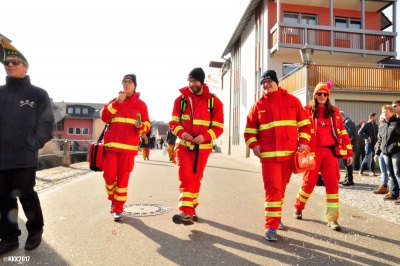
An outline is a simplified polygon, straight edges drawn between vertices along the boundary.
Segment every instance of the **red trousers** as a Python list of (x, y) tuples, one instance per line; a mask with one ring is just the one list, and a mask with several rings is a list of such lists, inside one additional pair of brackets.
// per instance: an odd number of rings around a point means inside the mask
[(282, 205), (284, 200), (286, 187), (290, 180), (291, 175), (290, 160), (285, 161), (263, 162), (262, 165), (262, 173), (264, 185), (265, 195), (265, 221), (266, 219), (265, 228), (268, 229), (277, 229), (279, 225), (279, 221), (281, 220), (282, 210)]
[(339, 201), (338, 188), (340, 176), (338, 158), (334, 157), (331, 150), (325, 147), (317, 147), (315, 154), (316, 167), (315, 170), (304, 172), (302, 175), (303, 182), (296, 199), (294, 206), (295, 209), (299, 210), (303, 210), (307, 202), (313, 191), (318, 179), (318, 172), (320, 172), (324, 181), (326, 190), (326, 200), (327, 210), (326, 215), (328, 222), (334, 220), (338, 220), (339, 216)]
[(105, 182), (106, 190), (108, 194), (108, 199), (113, 202), (112, 212), (123, 212), (123, 207), (127, 199), (127, 190), (129, 179), (130, 174), (133, 169), (134, 163), (134, 159), (135, 155), (131, 154), (119, 153), (112, 151), (107, 150), (105, 156), (103, 164), (104, 171), (103, 175)]
[(195, 213), (195, 209), (199, 203), (198, 199), (199, 197), (200, 188), (204, 170), (210, 153), (199, 153), (197, 165), (197, 169), (196, 173), (193, 173), (195, 157), (195, 152), (189, 151), (187, 147), (183, 146), (178, 146), (176, 153), (176, 162), (179, 168), (178, 173), (180, 184), (179, 189), (180, 195), (179, 206), (179, 210), (188, 214), (192, 217)]

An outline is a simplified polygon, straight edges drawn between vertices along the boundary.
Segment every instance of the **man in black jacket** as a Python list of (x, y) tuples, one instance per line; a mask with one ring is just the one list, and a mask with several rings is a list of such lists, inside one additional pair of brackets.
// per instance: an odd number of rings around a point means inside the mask
[(31, 84), (30, 79), (26, 74), (29, 67), (28, 61), (19, 51), (3, 38), (0, 41), (0, 61), (4, 66), (7, 75), (6, 84), (0, 87), (0, 193), (1, 215), (1, 230), (0, 255), (19, 248), (18, 238), (21, 234), (18, 224), (18, 209), (16, 205), (16, 198), (19, 198), (27, 219), (26, 225), (28, 232), (28, 237), (25, 244), (25, 250), (32, 250), (38, 247), (41, 242), (44, 222), (39, 199), (34, 189), (39, 149), (43, 147), (45, 143), (51, 139), (54, 122), (54, 117), (50, 99), (46, 91)]
[(364, 171), (367, 167), (368, 162), (369, 163), (370, 175), (373, 176), (375, 175), (375, 163), (373, 159), (374, 153), (374, 148), (376, 143), (378, 131), (378, 126), (376, 122), (378, 119), (378, 117), (376, 113), (371, 113), (369, 119), (369, 121), (364, 124), (357, 133), (364, 138), (365, 142), (365, 152), (366, 154), (360, 168), (359, 175), (363, 175)]
[[(354, 122), (348, 117), (346, 117), (343, 111), (339, 111), (342, 118), (352, 145), (353, 151), (355, 154), (357, 147), (357, 138), (358, 132), (356, 132), (356, 127)], [(346, 174), (344, 182), (340, 182), (342, 185), (347, 186), (354, 185), (353, 178), (353, 164), (347, 165), (347, 159), (344, 159), (343, 161), (346, 168)]]

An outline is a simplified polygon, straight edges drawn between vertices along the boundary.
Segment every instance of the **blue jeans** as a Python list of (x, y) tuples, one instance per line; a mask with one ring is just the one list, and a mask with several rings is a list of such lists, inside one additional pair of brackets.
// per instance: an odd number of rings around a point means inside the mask
[(366, 143), (365, 148), (365, 152), (366, 154), (363, 161), (362, 162), (360, 170), (360, 172), (364, 172), (364, 171), (367, 167), (368, 163), (370, 164), (369, 169), (370, 171), (375, 173), (375, 163), (373, 158), (374, 154), (374, 146), (370, 143)]
[(379, 157), (379, 164), (382, 176), (381, 177), (381, 182), (382, 186), (383, 186), (387, 187), (388, 183), (389, 180), (387, 167), (383, 156), (383, 153), (381, 153)]
[(391, 197), (399, 198), (399, 193), (400, 173), (400, 153), (395, 153), (397, 154), (389, 155), (383, 155), (391, 180), (391, 186), (392, 188)]

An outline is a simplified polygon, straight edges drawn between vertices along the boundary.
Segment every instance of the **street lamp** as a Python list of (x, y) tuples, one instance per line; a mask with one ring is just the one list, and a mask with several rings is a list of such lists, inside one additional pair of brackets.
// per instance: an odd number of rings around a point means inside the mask
[(306, 65), (307, 69), (312, 60), (312, 57), (315, 49), (308, 47), (307, 43), (306, 46), (300, 49), (300, 53), (302, 61), (302, 64)]
[(312, 57), (315, 49), (308, 47), (307, 42), (305, 46), (306, 47), (301, 48), (300, 51), (301, 58), (302, 60), (302, 64), (306, 66), (306, 75), (305, 94), (305, 102), (306, 106), (308, 104), (309, 94), (308, 88), (309, 82), (308, 84), (309, 70), (309, 66), (312, 61)]

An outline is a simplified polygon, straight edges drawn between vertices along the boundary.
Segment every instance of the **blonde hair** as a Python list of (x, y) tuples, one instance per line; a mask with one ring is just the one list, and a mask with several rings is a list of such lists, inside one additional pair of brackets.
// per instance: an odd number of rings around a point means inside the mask
[(387, 110), (391, 112), (392, 113), (396, 112), (394, 111), (394, 107), (391, 105), (384, 105), (383, 107), (382, 105), (382, 110)]

